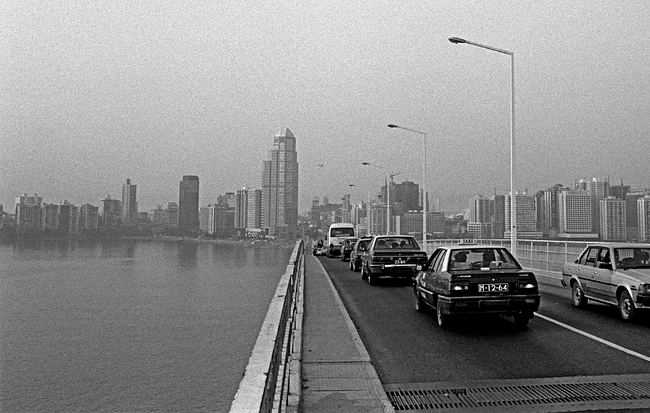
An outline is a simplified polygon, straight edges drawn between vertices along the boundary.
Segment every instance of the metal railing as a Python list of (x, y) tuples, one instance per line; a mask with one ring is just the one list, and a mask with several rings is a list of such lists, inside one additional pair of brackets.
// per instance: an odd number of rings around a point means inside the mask
[(230, 408), (230, 413), (273, 412), (298, 412), (301, 398), (301, 348), (304, 277), (304, 242), (300, 239), (295, 246), (285, 273), (280, 280), (257, 339), (243, 377)]
[[(561, 271), (564, 263), (574, 261), (589, 242), (571, 241), (531, 240), (521, 239), (517, 241), (517, 259), (522, 266), (530, 268), (541, 269), (551, 271)], [(429, 241), (426, 247), (427, 253), (431, 253), (436, 246), (444, 246), (457, 245), (464, 241), (459, 239), (452, 239), (438, 240), (434, 239)], [(473, 239), (472, 242), (481, 245), (497, 245), (510, 248), (510, 239)]]

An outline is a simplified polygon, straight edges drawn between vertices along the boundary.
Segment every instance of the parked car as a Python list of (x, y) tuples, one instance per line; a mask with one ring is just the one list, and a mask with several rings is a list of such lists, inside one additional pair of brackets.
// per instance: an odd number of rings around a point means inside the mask
[(347, 261), (350, 257), (351, 252), (354, 245), (358, 239), (359, 238), (348, 238), (343, 241), (343, 242), (341, 246), (340, 253), (341, 261)]
[(349, 259), (350, 263), (349, 267), (351, 271), (359, 272), (361, 269), (361, 257), (363, 253), (365, 253), (367, 247), (372, 237), (367, 236), (359, 238), (353, 246)]
[(371, 239), (365, 252), (361, 257), (361, 265), (362, 279), (367, 280), (369, 284), (375, 284), (380, 277), (386, 276), (412, 279), (427, 261), (427, 257), (426, 252), (421, 250), (415, 238), (411, 236), (401, 235), (383, 235), (379, 236), (375, 236)]
[(590, 300), (602, 303), (617, 306), (622, 320), (629, 320), (633, 318), (637, 310), (650, 308), (650, 244), (614, 243), (595, 243), (588, 245), (573, 263), (565, 263), (562, 273), (562, 285), (571, 288), (573, 305), (577, 307), (585, 307)]
[(414, 285), (415, 307), (420, 313), (429, 307), (436, 310), (437, 323), (441, 327), (446, 327), (455, 315), (499, 314), (513, 317), (516, 326), (525, 327), (538, 309), (540, 302), (537, 280), (532, 272), (523, 270), (512, 254), (504, 247), (499, 246), (457, 245), (448, 247), (439, 247), (432, 254), (425, 267), (417, 276)]

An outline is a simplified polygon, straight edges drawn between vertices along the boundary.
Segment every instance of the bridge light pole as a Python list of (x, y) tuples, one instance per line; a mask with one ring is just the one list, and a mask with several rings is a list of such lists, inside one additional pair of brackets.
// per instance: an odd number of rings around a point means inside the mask
[(425, 132), (423, 132), (394, 124), (388, 124), (387, 126), (390, 128), (395, 128), (404, 130), (423, 135), (423, 176), (422, 181), (423, 193), (422, 206), (423, 210), (422, 241), (424, 250), (427, 251), (426, 243), (427, 241), (427, 202), (426, 179), (427, 153), (426, 146), (427, 137)]
[(447, 40), (454, 44), (466, 44), (497, 52), (503, 54), (509, 55), (511, 62), (511, 88), (510, 107), (511, 111), (510, 118), (510, 150), (511, 154), (510, 159), (510, 196), (511, 200), (510, 204), (511, 214), (510, 220), (511, 228), (511, 252), (516, 258), (517, 240), (516, 215), (515, 171), (515, 86), (514, 63), (514, 52), (474, 42), (458, 37), (451, 37)]

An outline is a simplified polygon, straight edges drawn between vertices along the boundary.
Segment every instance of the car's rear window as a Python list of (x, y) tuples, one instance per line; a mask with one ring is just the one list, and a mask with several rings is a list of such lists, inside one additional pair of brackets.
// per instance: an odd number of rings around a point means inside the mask
[(412, 238), (404, 238), (398, 237), (394, 238), (390, 238), (381, 238), (376, 241), (375, 248), (378, 249), (419, 249), (417, 242)]
[(452, 271), (457, 270), (477, 269), (477, 268), (490, 270), (509, 269), (520, 269), (521, 267), (510, 253), (505, 248), (471, 248), (473, 249), (452, 250), (449, 258), (448, 269)]

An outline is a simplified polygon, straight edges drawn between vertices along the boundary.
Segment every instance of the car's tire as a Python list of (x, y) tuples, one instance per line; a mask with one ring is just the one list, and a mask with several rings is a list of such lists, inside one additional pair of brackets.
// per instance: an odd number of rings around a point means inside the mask
[(421, 313), (426, 311), (426, 305), (420, 293), (416, 290), (415, 295), (416, 295), (415, 306), (416, 311)]
[(619, 312), (623, 320), (628, 321), (632, 319), (634, 315), (635, 309), (634, 303), (631, 297), (627, 291), (623, 291), (620, 296), (618, 302)]
[(529, 322), (533, 317), (533, 314), (523, 312), (525, 313), (520, 313), (516, 314), (513, 316), (514, 322), (517, 327), (522, 329), (526, 328)]
[(587, 304), (588, 299), (585, 297), (584, 292), (578, 282), (574, 282), (572, 286), (572, 296), (573, 306), (576, 307), (585, 307)]
[(449, 326), (450, 322), (450, 315), (446, 314), (443, 314), (441, 310), (441, 303), (440, 298), (437, 299), (436, 308), (436, 319), (437, 323), (440, 328), (446, 328)]

